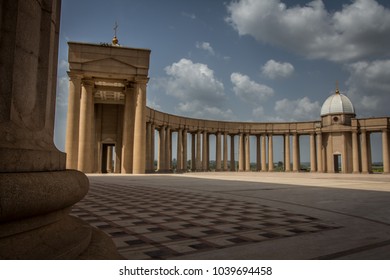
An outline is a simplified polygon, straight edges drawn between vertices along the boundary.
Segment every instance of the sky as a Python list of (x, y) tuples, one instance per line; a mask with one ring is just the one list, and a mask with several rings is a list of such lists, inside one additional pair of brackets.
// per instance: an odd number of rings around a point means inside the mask
[[(168, 113), (197, 118), (233, 121), (271, 122), (320, 120), (321, 106), (328, 96), (334, 93), (337, 80), (341, 92), (349, 97), (354, 105), (358, 118), (390, 116), (390, 1), (380, 0), (317, 0), (311, 1), (295, 0), (90, 0), (62, 0), (62, 7), (58, 74), (55, 136), (55, 144), (64, 152), (68, 88), (67, 63), (68, 41), (95, 43), (112, 42), (114, 24), (118, 23), (117, 37), (121, 46), (152, 49), (151, 55), (147, 96), (147, 106)], [(381, 160), (380, 151), (374, 147), (381, 145), (379, 133), (372, 136), (373, 160)], [(309, 139), (302, 139), (301, 145), (306, 145)], [(282, 144), (279, 138), (275, 146)]]

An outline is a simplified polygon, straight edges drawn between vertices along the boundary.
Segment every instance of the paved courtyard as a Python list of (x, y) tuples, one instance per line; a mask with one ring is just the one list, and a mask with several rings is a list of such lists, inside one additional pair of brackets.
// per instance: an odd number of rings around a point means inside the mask
[(72, 213), (107, 233), (114, 241), (121, 255), (128, 259), (390, 259), (390, 175), (377, 174), (371, 175), (296, 173), (190, 173), (175, 175), (88, 175), (91, 184), (89, 194), (73, 208)]

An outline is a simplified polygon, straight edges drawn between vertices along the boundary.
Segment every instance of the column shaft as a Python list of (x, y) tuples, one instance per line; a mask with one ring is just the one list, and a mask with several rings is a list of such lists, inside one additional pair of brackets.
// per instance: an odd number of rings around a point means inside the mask
[(187, 162), (187, 133), (188, 133), (186, 129), (184, 129), (182, 133), (182, 152), (182, 170), (183, 172), (187, 172), (188, 171)]
[(240, 171), (244, 171), (245, 169), (245, 142), (244, 135), (245, 134), (241, 133), (239, 135), (239, 163), (238, 170)]
[(300, 168), (299, 149), (299, 136), (296, 132), (294, 135), (293, 133), (293, 172), (299, 172)]
[(322, 147), (322, 133), (317, 133), (317, 166), (318, 172), (324, 172), (323, 168), (323, 164)]
[(290, 150), (290, 135), (288, 134), (287, 133), (284, 137), (284, 146), (285, 158), (284, 156), (285, 161), (284, 166), (285, 164), (285, 170), (286, 172), (290, 172), (291, 171), (291, 167)]
[(315, 172), (317, 171), (316, 156), (316, 149), (315, 134), (313, 133), (311, 134), (310, 135), (310, 170), (311, 172)]
[(167, 171), (166, 170), (165, 161), (166, 163), (165, 156), (166, 152), (165, 151), (165, 145), (166, 147), (165, 140), (166, 140), (165, 133), (165, 128), (166, 127), (162, 126), (159, 131), (159, 135), (158, 152), (158, 168), (157, 166), (158, 171), (163, 172)]
[(171, 154), (171, 145), (172, 147), (171, 140), (171, 129), (168, 127), (166, 127), (165, 142), (165, 167), (166, 171), (169, 171), (171, 168), (171, 163), (172, 159)]
[(231, 147), (230, 156), (230, 169), (231, 171), (235, 171), (236, 170), (235, 165), (235, 152), (234, 137), (235, 137), (234, 135), (230, 135), (231, 140), (230, 143), (230, 149)]
[(250, 135), (248, 134), (246, 134), (244, 139), (245, 141), (245, 169), (246, 171), (250, 171), (251, 170), (250, 165)]
[(353, 173), (358, 173), (360, 172), (359, 163), (359, 150), (358, 139), (358, 135), (357, 131), (353, 131), (352, 134), (352, 159), (353, 169)]
[(200, 131), (197, 131), (196, 148), (196, 170), (199, 171), (200, 171), (202, 166), (201, 165), (201, 133)]
[(272, 172), (274, 170), (273, 153), (273, 137), (271, 133), (269, 136), (268, 134), (268, 171)]
[(196, 171), (197, 164), (196, 151), (196, 138), (197, 134), (193, 133), (192, 133), (191, 150), (191, 169), (192, 171)]
[(112, 173), (113, 171), (113, 146), (108, 146), (107, 149), (107, 172)]
[(81, 98), (80, 103), (80, 118), (79, 145), (78, 166), (78, 170), (79, 170), (85, 173), (89, 173), (93, 172), (93, 163), (94, 153), (93, 155), (94, 147), (94, 142), (95, 138), (93, 134), (94, 112), (93, 91), (92, 93), (93, 82), (91, 81), (84, 80), (82, 86)]
[(219, 131), (216, 135), (216, 171), (221, 171), (221, 134)]
[(228, 167), (227, 163), (228, 161), (228, 146), (227, 142), (228, 144), (227, 138), (228, 136), (226, 132), (225, 132), (223, 136), (223, 170), (226, 171), (227, 171)]
[(367, 138), (367, 134), (366, 131), (362, 131), (361, 136), (361, 148), (362, 166), (362, 173), (367, 173), (369, 172), (368, 157)]
[(261, 149), (261, 171), (267, 171), (266, 155), (266, 135), (262, 135), (261, 138), (262, 138)]
[(146, 168), (147, 172), (151, 172), (152, 168), (151, 163), (151, 142), (152, 126), (150, 122), (149, 121), (146, 125)]
[(80, 100), (81, 82), (81, 78), (77, 76), (69, 74), (70, 79), (69, 84), (68, 108), (67, 117), (66, 141), (65, 150), (67, 155), (66, 162), (66, 169), (78, 169), (78, 159), (79, 137), (79, 129), (80, 107)]
[(134, 134), (134, 139), (133, 162), (133, 174), (145, 174), (146, 164), (146, 118), (146, 83), (138, 83), (136, 87), (135, 95), (136, 105), (135, 111)]
[(176, 169), (178, 172), (182, 172), (183, 168), (183, 142), (182, 138), (183, 134), (183, 130), (181, 129), (179, 129), (177, 133), (177, 159), (176, 163), (177, 163)]
[(260, 135), (256, 135), (256, 170), (259, 171), (261, 170), (261, 139)]
[(390, 171), (390, 163), (389, 144), (389, 133), (387, 130), (383, 130), (385, 131), (382, 131), (382, 144), (383, 162), (383, 172), (385, 173), (389, 173)]
[(155, 170), (155, 126), (153, 123), (151, 126), (151, 136), (150, 134), (151, 140), (151, 145), (150, 150), (151, 148), (150, 155), (150, 162), (151, 172), (154, 172)]
[(208, 169), (208, 134), (205, 130), (203, 133), (202, 154), (202, 169), (203, 171), (207, 171)]
[(133, 173), (133, 159), (134, 137), (135, 111), (135, 96), (133, 88), (127, 88), (125, 92), (125, 102), (123, 118), (123, 122), (122, 145), (122, 164), (121, 173)]

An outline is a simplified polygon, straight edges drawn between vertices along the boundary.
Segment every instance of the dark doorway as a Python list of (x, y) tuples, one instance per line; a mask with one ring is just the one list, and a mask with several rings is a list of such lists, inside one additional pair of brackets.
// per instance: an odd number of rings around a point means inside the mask
[(341, 163), (341, 155), (339, 154), (335, 155), (334, 156), (334, 172), (336, 173), (340, 173), (342, 171), (341, 168), (342, 164)]
[(114, 172), (113, 167), (114, 169), (114, 162), (113, 157), (115, 145), (115, 144), (108, 143), (110, 144), (105, 143), (103, 144), (102, 145), (102, 173), (110, 173)]

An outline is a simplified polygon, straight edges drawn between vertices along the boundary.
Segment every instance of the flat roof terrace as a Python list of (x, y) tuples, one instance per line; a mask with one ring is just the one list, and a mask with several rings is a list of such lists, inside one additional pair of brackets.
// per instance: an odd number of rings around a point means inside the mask
[(91, 184), (89, 194), (73, 208), (72, 213), (107, 233), (114, 241), (121, 255), (128, 259), (297, 259), (390, 259), (390, 175), (378, 174), (339, 174), (293, 173), (217, 172), (219, 173), (199, 173), (155, 175), (88, 175)]

